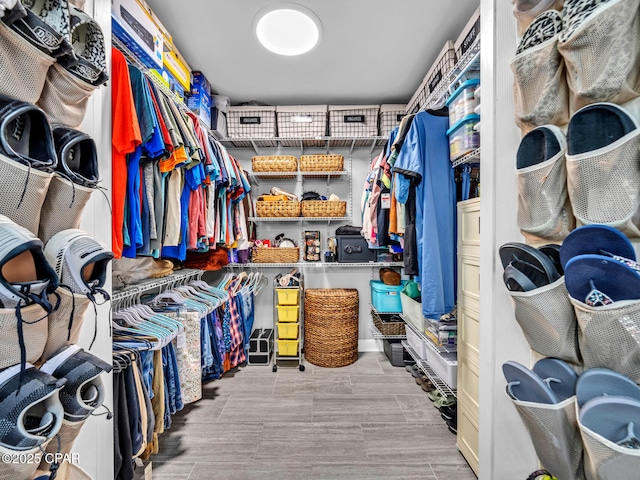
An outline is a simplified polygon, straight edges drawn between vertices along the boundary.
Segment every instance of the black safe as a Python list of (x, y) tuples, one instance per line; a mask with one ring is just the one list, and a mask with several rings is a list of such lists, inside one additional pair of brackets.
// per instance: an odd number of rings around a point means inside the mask
[(337, 249), (337, 261), (341, 263), (352, 263), (371, 262), (376, 260), (376, 250), (369, 249), (367, 241), (360, 235), (336, 235)]

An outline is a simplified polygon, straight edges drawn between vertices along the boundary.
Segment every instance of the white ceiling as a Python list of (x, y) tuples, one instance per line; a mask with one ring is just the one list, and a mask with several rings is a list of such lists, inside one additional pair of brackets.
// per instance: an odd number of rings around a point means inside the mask
[(356, 104), (407, 103), (447, 40), (455, 40), (479, 4), (479, 0), (295, 0), (299, 4), (313, 11), (322, 23), (321, 43), (308, 54), (298, 57), (283, 57), (271, 53), (258, 44), (253, 29), (255, 16), (267, 6), (284, 3), (276, 0), (194, 0), (187, 2), (160, 0), (147, 0), (148, 4), (173, 37), (173, 41), (192, 69), (202, 71), (216, 92), (230, 97), (233, 104), (253, 100), (275, 105), (318, 104)]

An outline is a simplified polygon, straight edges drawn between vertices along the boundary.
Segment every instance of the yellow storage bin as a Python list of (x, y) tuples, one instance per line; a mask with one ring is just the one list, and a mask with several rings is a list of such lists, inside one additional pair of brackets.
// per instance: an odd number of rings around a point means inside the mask
[(298, 305), (298, 289), (296, 288), (294, 289), (278, 288), (276, 289), (278, 300), (278, 305)]
[(285, 340), (277, 339), (278, 349), (278, 356), (298, 356), (298, 340)]
[(278, 315), (278, 322), (298, 322), (298, 316), (299, 306), (295, 305), (277, 305)]
[(298, 339), (299, 323), (283, 323), (277, 322), (278, 334), (278, 339)]

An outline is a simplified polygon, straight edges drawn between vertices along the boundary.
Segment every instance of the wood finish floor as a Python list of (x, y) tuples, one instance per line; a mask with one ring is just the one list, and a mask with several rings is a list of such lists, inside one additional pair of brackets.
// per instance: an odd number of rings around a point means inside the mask
[(160, 453), (152, 457), (154, 479), (189, 480), (391, 480), (400, 479), (423, 480), (475, 480), (475, 476), (455, 446), (455, 439), (431, 402), (405, 369), (391, 366), (383, 353), (361, 353), (356, 364), (336, 369), (320, 368), (307, 363), (305, 373), (295, 368), (279, 368), (277, 374), (263, 366), (248, 366), (206, 385), (203, 399), (175, 415), (172, 427), (160, 437)]

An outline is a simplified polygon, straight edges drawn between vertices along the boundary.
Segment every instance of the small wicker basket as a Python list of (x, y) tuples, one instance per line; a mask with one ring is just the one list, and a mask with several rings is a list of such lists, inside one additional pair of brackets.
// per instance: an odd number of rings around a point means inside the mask
[(300, 157), (300, 171), (305, 172), (327, 172), (342, 171), (344, 167), (344, 158), (342, 155), (332, 154), (318, 154), (316, 155), (304, 155)]
[(253, 172), (295, 172), (298, 168), (298, 162), (296, 156), (254, 156), (252, 159), (252, 168)]
[[(375, 327), (385, 336), (406, 336), (405, 323), (402, 319), (398, 317), (398, 321), (393, 321), (397, 315), (381, 314), (373, 310), (372, 310), (371, 314)], [(390, 321), (382, 321), (382, 315), (387, 315)]]
[(324, 201), (309, 200), (301, 202), (302, 206), (302, 217), (345, 217), (347, 206), (347, 201)]
[(294, 201), (256, 201), (256, 212), (258, 217), (299, 217), (301, 211), (300, 202)]
[(252, 263), (297, 263), (299, 260), (299, 247), (255, 247), (252, 251)]

